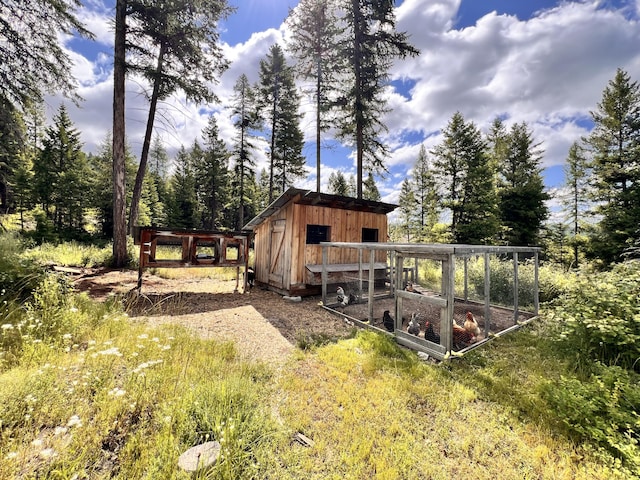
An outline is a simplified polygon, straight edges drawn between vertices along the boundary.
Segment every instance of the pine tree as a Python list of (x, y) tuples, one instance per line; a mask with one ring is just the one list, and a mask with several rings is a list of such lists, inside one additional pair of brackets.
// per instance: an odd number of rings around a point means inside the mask
[(405, 178), (402, 183), (401, 189), (398, 202), (399, 206), (399, 217), (398, 221), (400, 230), (406, 238), (407, 243), (411, 241), (416, 237), (416, 233), (418, 232), (419, 212), (415, 195), (408, 178)]
[(495, 171), (484, 140), (481, 133), (473, 122), (466, 122), (460, 113), (456, 111), (443, 133), (444, 141), (433, 149), (435, 175), (444, 187), (442, 206), (451, 210), (451, 234), (454, 242), (475, 244), (491, 242), (497, 233), (499, 226), (497, 201), (495, 189)]
[(42, 152), (35, 160), (34, 165), (35, 180), (34, 185), (34, 190), (48, 218), (52, 220), (58, 229), (66, 228), (70, 229), (81, 230), (83, 226), (83, 216), (86, 192), (89, 190), (90, 176), (89, 168), (84, 154), (81, 150), (80, 135), (79, 131), (73, 127), (65, 106), (61, 105), (53, 119), (54, 125), (46, 129)]
[(621, 260), (624, 250), (632, 244), (636, 238), (640, 220), (640, 88), (637, 82), (632, 81), (625, 71), (618, 69), (615, 76), (609, 83), (603, 92), (602, 99), (597, 108), (591, 115), (595, 125), (591, 133), (586, 139), (593, 158), (593, 173), (594, 199), (597, 203), (596, 213), (602, 216), (600, 224), (600, 233), (593, 243), (596, 253), (607, 263)]
[(570, 243), (573, 250), (573, 268), (579, 267), (579, 260), (580, 246), (585, 243), (582, 234), (582, 224), (581, 220), (589, 207), (588, 197), (589, 193), (588, 185), (589, 171), (587, 160), (584, 154), (582, 146), (578, 142), (574, 142), (569, 150), (564, 169), (565, 177), (565, 185), (567, 192), (563, 200), (566, 217), (570, 224), (571, 236)]
[(364, 187), (363, 198), (367, 200), (376, 201), (381, 201), (381, 196), (378, 189), (373, 176), (370, 171), (368, 175), (364, 182)]
[(417, 160), (414, 166), (411, 180), (419, 210), (419, 218), (420, 232), (418, 236), (420, 241), (433, 241), (434, 239), (432, 232), (438, 221), (440, 216), (439, 205), (439, 195), (434, 173), (433, 169), (430, 167), (425, 146), (421, 145)]
[(305, 176), (305, 160), (302, 155), (303, 135), (299, 125), (301, 116), (299, 112), (299, 98), (296, 90), (292, 68), (286, 64), (282, 49), (277, 45), (272, 45), (265, 59), (260, 61), (259, 102), (269, 137), (270, 179), (270, 202), (292, 184), (294, 180)]
[(170, 225), (174, 228), (183, 228), (181, 229), (195, 228), (199, 221), (198, 214), (198, 208), (196, 192), (196, 183), (195, 176), (192, 164), (193, 149), (189, 152), (182, 145), (177, 154), (175, 162), (175, 171), (170, 181), (170, 202), (167, 214)]
[(219, 136), (219, 131), (215, 117), (211, 115), (203, 134), (205, 149), (202, 163), (196, 165), (196, 175), (198, 179), (197, 190), (199, 202), (202, 206), (202, 226), (209, 230), (221, 230), (225, 225), (225, 208), (229, 203), (229, 175), (228, 164), (229, 154), (223, 140)]
[(67, 51), (62, 47), (60, 39), (65, 36), (77, 35), (90, 39), (94, 37), (76, 17), (75, 12), (81, 5), (80, 0), (5, 0), (0, 3), (0, 82), (2, 86), (4, 99), (19, 109), (25, 109), (32, 103), (38, 104), (42, 101), (44, 92), (53, 93), (58, 91), (75, 99), (79, 98), (75, 93), (76, 85), (71, 73), (73, 63)]
[(383, 93), (387, 85), (388, 73), (393, 59), (417, 55), (418, 51), (408, 43), (406, 33), (395, 31), (394, 1), (375, 2), (370, 0), (340, 0), (339, 4), (343, 11), (343, 23), (337, 48), (344, 64), (337, 67), (342, 74), (338, 83), (339, 87), (335, 104), (340, 109), (336, 125), (339, 137), (352, 143), (356, 149), (356, 197), (362, 199), (364, 170), (379, 174), (386, 172), (384, 161), (389, 149), (382, 143), (380, 136), (387, 130), (382, 121), (383, 114), (388, 111)]
[(341, 170), (339, 170), (330, 174), (328, 180), (328, 189), (329, 193), (342, 196), (350, 196), (350, 188), (348, 182)]
[(508, 144), (504, 161), (499, 167), (500, 176), (499, 187), (500, 218), (504, 228), (503, 239), (507, 244), (523, 246), (538, 244), (541, 227), (548, 216), (548, 209), (545, 203), (550, 197), (545, 191), (539, 163), (541, 159), (542, 153), (539, 149), (539, 144), (535, 144), (527, 124), (523, 122), (512, 126), (508, 136)]
[(129, 227), (136, 224), (143, 180), (147, 170), (148, 157), (158, 103), (177, 91), (182, 91), (188, 100), (198, 103), (215, 101), (216, 97), (209, 87), (227, 67), (219, 40), (219, 22), (231, 12), (225, 0), (175, 0), (165, 1), (127, 0), (127, 15), (129, 22), (127, 31), (128, 59), (127, 71), (140, 73), (151, 84), (150, 105), (138, 171), (136, 175), (130, 212)]
[(331, 0), (302, 0), (294, 10), (290, 11), (287, 23), (291, 32), (291, 36), (287, 48), (295, 55), (297, 62), (295, 66), (298, 77), (313, 81), (314, 85), (309, 89), (313, 94), (315, 102), (316, 140), (316, 191), (320, 193), (321, 171), (321, 146), (322, 132), (326, 131), (330, 126), (328, 115), (331, 106), (329, 96), (337, 77), (335, 51), (335, 42), (338, 31), (334, 8)]
[(17, 109), (4, 97), (0, 95), (0, 212), (7, 212), (12, 204), (10, 183), (17, 167), (18, 159), (25, 155), (27, 147), (26, 130), (22, 117)]
[(255, 174), (255, 162), (253, 158), (253, 152), (255, 148), (253, 131), (261, 126), (254, 89), (252, 88), (246, 75), (242, 74), (234, 86), (234, 94), (231, 107), (231, 115), (236, 134), (231, 152), (233, 164), (232, 190), (235, 194), (231, 206), (237, 214), (233, 226), (234, 231), (243, 228), (248, 216), (245, 211), (245, 206), (252, 200), (247, 194), (245, 186)]

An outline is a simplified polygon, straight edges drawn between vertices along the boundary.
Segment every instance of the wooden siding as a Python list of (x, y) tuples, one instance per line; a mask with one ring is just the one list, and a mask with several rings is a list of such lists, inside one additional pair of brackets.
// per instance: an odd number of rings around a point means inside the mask
[[(284, 206), (255, 228), (255, 273), (257, 282), (287, 291), (304, 290), (308, 276), (307, 265), (317, 265), (322, 263), (322, 245), (306, 245), (306, 225), (322, 225), (330, 227), (330, 242), (362, 242), (362, 228), (377, 229), (379, 241), (385, 242), (387, 238), (387, 215), (382, 213), (365, 212), (295, 203), (295, 199)], [(358, 262), (358, 250), (331, 248), (329, 254), (329, 263), (338, 264), (353, 264)], [(274, 222), (285, 225), (281, 247), (277, 250), (271, 245)], [(285, 273), (281, 285), (276, 282), (273, 269), (277, 267)], [(376, 262), (387, 262), (386, 251), (376, 251)], [(369, 262), (368, 256), (362, 261)]]

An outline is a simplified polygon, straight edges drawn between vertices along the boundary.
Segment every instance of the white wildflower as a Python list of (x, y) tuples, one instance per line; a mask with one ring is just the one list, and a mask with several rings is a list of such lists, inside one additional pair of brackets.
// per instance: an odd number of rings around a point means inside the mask
[(108, 394), (110, 396), (118, 397), (123, 396), (126, 394), (126, 391), (117, 387), (115, 387), (115, 388), (109, 391)]
[(97, 352), (100, 355), (107, 355), (122, 356), (122, 354), (119, 350), (118, 347), (112, 347), (112, 348), (105, 350), (104, 350)]
[(154, 342), (159, 343), (160, 339), (157, 337), (153, 337), (151, 340)]
[(66, 427), (61, 426), (57, 426), (54, 431), (54, 436), (56, 436), (65, 434), (68, 430), (68, 428)]
[(43, 445), (43, 443), (42, 439), (38, 438), (36, 438), (31, 442), (31, 446), (38, 447)]
[(148, 334), (142, 334), (137, 337), (139, 339), (146, 339), (148, 338)]
[(69, 419), (67, 423), (67, 427), (71, 428), (74, 427), (81, 427), (82, 425), (82, 421), (78, 415), (72, 415)]
[(52, 457), (56, 454), (54, 449), (52, 448), (46, 448), (39, 453), (39, 456), (44, 459), (47, 459)]
[(67, 333), (62, 336), (62, 338), (65, 340), (70, 340), (72, 338), (72, 334), (71, 333)]
[(13, 325), (13, 324), (8, 323), (6, 324), (2, 324), (2, 326), (0, 328), (3, 330), (10, 330), (14, 328)]
[(12, 459), (17, 458), (18, 454), (17, 452), (13, 451), (14, 452), (10, 452), (4, 457), (7, 459)]
[(143, 370), (150, 367), (164, 362), (163, 361), (162, 359), (157, 359), (159, 360), (154, 360), (146, 362), (143, 363), (137, 366), (133, 371), (134, 373), (138, 373)]

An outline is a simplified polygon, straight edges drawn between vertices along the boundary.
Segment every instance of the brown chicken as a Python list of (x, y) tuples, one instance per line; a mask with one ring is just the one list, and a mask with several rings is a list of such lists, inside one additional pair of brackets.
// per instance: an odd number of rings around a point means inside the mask
[(476, 339), (481, 335), (481, 331), (477, 322), (472, 313), (468, 310), (464, 324), (464, 329), (473, 335), (474, 339)]
[(460, 326), (454, 321), (453, 324), (453, 345), (455, 349), (461, 349), (466, 347), (473, 343), (475, 337), (468, 331), (464, 328)]

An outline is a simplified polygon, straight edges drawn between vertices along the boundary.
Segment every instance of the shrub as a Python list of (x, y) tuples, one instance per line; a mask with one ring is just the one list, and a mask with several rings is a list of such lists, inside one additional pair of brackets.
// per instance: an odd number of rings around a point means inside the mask
[(638, 443), (640, 436), (637, 426), (640, 421), (640, 396), (639, 379), (636, 374), (618, 367), (608, 367), (597, 363), (593, 368), (597, 371), (590, 379), (581, 379), (570, 377), (562, 377), (559, 382), (547, 385), (543, 393), (551, 408), (572, 436), (580, 440), (588, 440), (607, 450), (624, 461), (625, 465), (636, 473), (640, 473), (640, 447)]
[(577, 369), (588, 369), (594, 360), (599, 361), (606, 365), (615, 365), (640, 371), (640, 262), (628, 262), (615, 266), (613, 270), (595, 275), (577, 275), (575, 283), (567, 289), (566, 293), (553, 302), (548, 317), (556, 325), (558, 342), (566, 354), (574, 359)]

